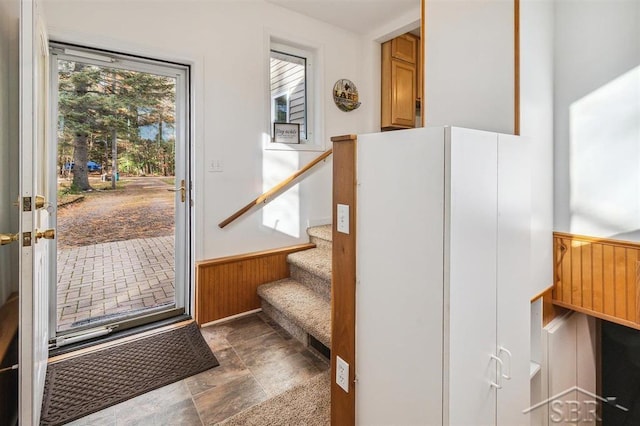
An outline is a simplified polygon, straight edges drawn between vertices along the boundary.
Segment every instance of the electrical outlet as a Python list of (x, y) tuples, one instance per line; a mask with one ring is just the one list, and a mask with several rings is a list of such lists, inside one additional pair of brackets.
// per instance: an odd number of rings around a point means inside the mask
[(336, 382), (345, 392), (349, 393), (349, 364), (337, 355), (336, 366)]

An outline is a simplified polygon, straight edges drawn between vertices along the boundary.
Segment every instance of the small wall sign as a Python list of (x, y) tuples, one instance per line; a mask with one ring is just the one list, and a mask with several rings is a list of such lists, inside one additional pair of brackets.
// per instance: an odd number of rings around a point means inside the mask
[(357, 109), (362, 104), (358, 101), (359, 97), (356, 86), (351, 80), (345, 79), (340, 79), (335, 84), (333, 90), (333, 96), (336, 106), (341, 110), (347, 112)]
[(296, 123), (280, 123), (276, 122), (273, 124), (274, 128), (274, 133), (273, 142), (275, 143), (300, 144), (300, 124)]

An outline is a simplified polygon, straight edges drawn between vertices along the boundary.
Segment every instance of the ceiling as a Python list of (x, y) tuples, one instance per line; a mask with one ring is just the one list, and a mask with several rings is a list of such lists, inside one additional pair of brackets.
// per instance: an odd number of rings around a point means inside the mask
[(413, 11), (419, 11), (420, 0), (266, 0), (267, 2), (279, 5), (283, 7), (356, 33), (365, 34), (378, 27), (402, 17)]

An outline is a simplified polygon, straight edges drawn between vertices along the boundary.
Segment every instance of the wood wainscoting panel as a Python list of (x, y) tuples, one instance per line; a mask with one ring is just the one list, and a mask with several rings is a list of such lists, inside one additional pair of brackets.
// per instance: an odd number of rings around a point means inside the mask
[[(355, 426), (355, 396), (356, 392), (355, 373), (357, 367), (355, 363), (356, 279), (356, 155), (357, 137), (353, 135), (332, 138), (334, 155), (333, 166), (333, 224), (337, 224), (337, 204), (349, 205), (349, 234), (339, 233), (333, 226), (332, 277), (332, 309), (331, 386), (331, 425)], [(337, 355), (349, 364), (349, 393), (345, 392), (335, 381), (336, 361)]]
[(19, 299), (17, 293), (12, 293), (4, 304), (0, 308), (0, 361), (3, 360), (18, 330), (19, 314)]
[(555, 305), (585, 313), (603, 319), (634, 328), (640, 329), (640, 314), (639, 310), (640, 286), (639, 268), (640, 264), (640, 243), (560, 233), (554, 233), (554, 269), (555, 285), (552, 298)]
[(196, 273), (195, 320), (200, 325), (260, 308), (261, 304), (257, 292), (257, 287), (262, 284), (289, 277), (289, 266), (287, 262), (287, 256), (291, 253), (316, 247), (311, 243), (252, 253), (197, 262)]

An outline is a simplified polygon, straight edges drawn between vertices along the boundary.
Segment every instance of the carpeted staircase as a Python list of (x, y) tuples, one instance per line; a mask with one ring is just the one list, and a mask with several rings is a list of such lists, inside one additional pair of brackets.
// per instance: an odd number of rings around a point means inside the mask
[(331, 348), (331, 269), (332, 225), (324, 225), (307, 229), (311, 242), (316, 244), (316, 248), (290, 254), (287, 259), (290, 266), (291, 277), (262, 285), (258, 289), (258, 294), (262, 300), (262, 308), (264, 312), (306, 346), (311, 346), (323, 353), (322, 346), (318, 347), (317, 341), (328, 348)]

